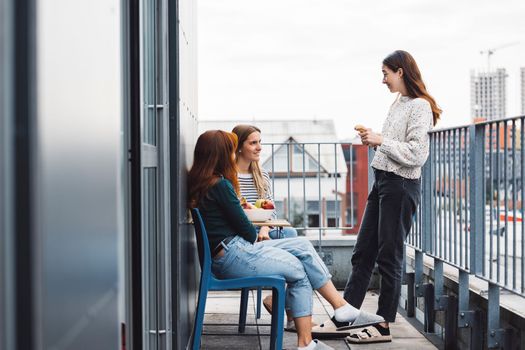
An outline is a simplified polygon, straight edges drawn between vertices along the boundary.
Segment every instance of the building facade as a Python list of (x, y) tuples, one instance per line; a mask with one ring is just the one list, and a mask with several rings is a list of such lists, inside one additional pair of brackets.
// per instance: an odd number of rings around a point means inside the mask
[(348, 168), (348, 172), (346, 184), (346, 193), (347, 197), (346, 202), (348, 203), (346, 217), (347, 226), (352, 227), (344, 231), (344, 233), (351, 234), (357, 234), (359, 231), (367, 201), (369, 190), (369, 150), (367, 145), (360, 144), (360, 140), (356, 138), (350, 142), (342, 144), (345, 160)]
[(256, 120), (250, 121), (228, 120), (199, 120), (199, 133), (212, 129), (231, 130), (237, 124), (253, 124), (260, 128), (264, 145), (261, 154), (261, 164), (271, 175), (278, 215), (291, 221), (295, 227), (305, 227), (300, 233), (318, 234), (317, 227), (325, 227), (324, 233), (358, 234), (366, 203), (369, 187), (368, 171), (369, 167), (369, 154), (367, 146), (362, 145), (359, 138), (337, 141), (336, 131), (332, 120), (284, 120)]
[(506, 95), (507, 91), (506, 84), (507, 74), (505, 68), (499, 68), (495, 71), (489, 72), (480, 72), (472, 71), (470, 80), (471, 82), (471, 119), (479, 118), (483, 118), (488, 121), (505, 118), (506, 116)]
[(199, 132), (212, 129), (232, 130), (236, 124), (253, 124), (261, 129), (263, 145), (260, 163), (270, 174), (274, 191), (274, 197), (278, 215), (289, 220), (296, 227), (300, 228), (300, 234), (318, 234), (318, 228), (325, 228), (321, 231), (326, 234), (348, 232), (343, 229), (349, 226), (352, 215), (350, 211), (356, 204), (347, 196), (349, 170), (344, 152), (345, 142), (338, 142), (333, 120), (258, 120), (250, 121), (228, 120), (200, 120), (199, 125)]

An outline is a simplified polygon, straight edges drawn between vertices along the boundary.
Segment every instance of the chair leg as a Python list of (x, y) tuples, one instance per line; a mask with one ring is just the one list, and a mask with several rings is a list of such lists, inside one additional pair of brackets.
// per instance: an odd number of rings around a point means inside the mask
[(247, 313), (247, 309), (249, 294), (249, 288), (243, 288), (241, 291), (241, 301), (239, 315), (239, 323), (238, 332), (240, 333), (244, 333), (245, 329)]
[(201, 288), (199, 292), (199, 296), (198, 300), (197, 309), (195, 315), (195, 321), (193, 333), (192, 346), (192, 350), (199, 350), (200, 346), (200, 342), (202, 333), (204, 317), (206, 302), (208, 290), (205, 288)]
[(256, 318), (259, 319), (261, 318), (261, 314), (262, 298), (262, 287), (258, 287), (257, 292), (257, 303), (256, 314)]
[(280, 310), (272, 313), (271, 330), (271, 337), (270, 350), (278, 350), (282, 349), (282, 344), (284, 324), (284, 312), (279, 311), (284, 308), (285, 298), (284, 291), (280, 291), (276, 288), (272, 288), (272, 310)]

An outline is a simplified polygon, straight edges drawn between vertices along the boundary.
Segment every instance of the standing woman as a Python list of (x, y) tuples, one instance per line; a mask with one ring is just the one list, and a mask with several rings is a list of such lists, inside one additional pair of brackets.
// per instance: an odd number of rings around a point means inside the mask
[[(259, 128), (249, 125), (236, 125), (232, 131), (238, 138), (238, 143), (236, 153), (236, 158), (238, 169), (238, 178), (241, 197), (245, 198), (247, 202), (253, 205), (258, 198), (267, 199), (274, 202), (272, 189), (268, 172), (259, 165), (261, 147), (261, 132)], [(290, 238), (297, 237), (297, 232), (293, 227), (273, 228), (266, 226), (262, 226), (258, 232), (258, 240), (285, 238)], [(275, 211), (273, 216), (276, 217)]]
[(374, 169), (375, 181), (368, 197), (366, 208), (351, 261), (353, 268), (344, 292), (344, 298), (356, 308), (360, 308), (365, 297), (373, 269), (376, 262), (381, 276), (381, 283), (377, 314), (383, 317), (386, 322), (371, 326), (360, 332), (350, 335), (346, 340), (355, 343), (390, 341), (389, 323), (395, 321), (401, 286), (404, 241), (411, 227), (413, 218), (420, 201), (421, 186), (420, 181), (421, 169), (427, 159), (429, 151), (429, 140), (428, 133), (437, 122), (442, 111), (427, 91), (414, 58), (407, 51), (397, 50), (385, 58), (382, 65), (383, 81), (392, 93), (398, 94), (390, 109), (382, 129), (382, 133), (377, 133), (369, 129), (362, 129), (358, 132), (363, 144), (377, 149), (371, 165)]

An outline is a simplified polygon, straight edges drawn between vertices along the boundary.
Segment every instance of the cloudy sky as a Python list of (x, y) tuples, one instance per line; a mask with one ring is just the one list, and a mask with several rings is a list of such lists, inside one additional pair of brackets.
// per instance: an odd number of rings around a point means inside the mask
[(335, 119), (339, 138), (354, 137), (353, 127), (357, 122), (378, 130), (394, 97), (381, 82), (381, 60), (396, 48), (409, 51), (417, 61), (428, 89), (445, 112), (440, 126), (463, 125), (470, 121), (470, 69), (487, 69), (486, 56), (480, 55), (480, 50), (514, 44), (497, 50), (491, 60), (491, 67), (505, 67), (509, 73), (507, 111), (510, 117), (520, 113), (519, 66), (525, 66), (525, 0), (477, 1), (378, 0), (374, 1), (334, 0), (198, 0), (198, 30), (199, 118), (252, 120), (263, 119)]

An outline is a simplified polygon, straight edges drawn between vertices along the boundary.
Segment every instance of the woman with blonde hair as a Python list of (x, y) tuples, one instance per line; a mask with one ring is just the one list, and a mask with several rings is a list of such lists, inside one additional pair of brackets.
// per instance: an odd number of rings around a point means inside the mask
[[(249, 204), (254, 205), (257, 199), (265, 199), (274, 202), (272, 187), (268, 173), (259, 163), (262, 148), (261, 143), (261, 130), (255, 126), (242, 124), (234, 127), (232, 131), (238, 138), (238, 145), (236, 151), (236, 158), (238, 169), (238, 179), (240, 187), (240, 194)], [(293, 227), (273, 228), (266, 226), (262, 226), (258, 232), (258, 239), (260, 240), (297, 237), (297, 232)], [(273, 216), (276, 217), (275, 211)]]
[(281, 275), (287, 283), (285, 306), (292, 313), (297, 331), (297, 345), (300, 350), (327, 350), (334, 349), (317, 340), (312, 340), (311, 323), (314, 288), (331, 304), (335, 311), (334, 318), (357, 327), (366, 324), (384, 321), (381, 317), (363, 312), (349, 305), (338, 292), (331, 281), (331, 275), (309, 240), (304, 238), (269, 240), (258, 242), (255, 229), (246, 216), (240, 204), (235, 153), (237, 146), (237, 138), (235, 134), (219, 130), (211, 130), (200, 135), (195, 146), (194, 161), (188, 177), (188, 197), (189, 207), (200, 209), (210, 244), (210, 250), (213, 256), (212, 271), (219, 278), (235, 278), (262, 275)]

